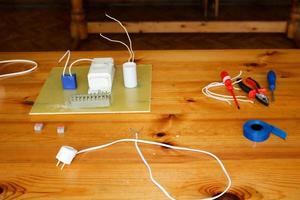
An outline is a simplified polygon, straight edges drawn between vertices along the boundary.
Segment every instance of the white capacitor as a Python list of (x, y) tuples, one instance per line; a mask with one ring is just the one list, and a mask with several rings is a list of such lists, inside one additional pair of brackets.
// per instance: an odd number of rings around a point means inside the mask
[(123, 64), (123, 72), (124, 86), (127, 88), (133, 88), (137, 87), (137, 76), (136, 63), (134, 62), (127, 62)]

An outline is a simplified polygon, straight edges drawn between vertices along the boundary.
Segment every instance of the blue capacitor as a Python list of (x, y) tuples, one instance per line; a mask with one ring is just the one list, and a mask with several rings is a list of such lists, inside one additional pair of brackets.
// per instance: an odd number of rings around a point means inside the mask
[(61, 75), (61, 79), (63, 88), (65, 90), (73, 90), (77, 89), (77, 83), (76, 74), (71, 74), (73, 75), (67, 74), (63, 75)]

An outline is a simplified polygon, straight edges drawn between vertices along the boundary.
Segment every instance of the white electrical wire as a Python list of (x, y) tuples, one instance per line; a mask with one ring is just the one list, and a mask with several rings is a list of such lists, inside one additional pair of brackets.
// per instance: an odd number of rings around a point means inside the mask
[(126, 28), (120, 21), (113, 17), (107, 14), (105, 14), (106, 16), (107, 17), (115, 21), (122, 27), (126, 34), (129, 42), (129, 48), (128, 45), (123, 42), (122, 41), (109, 39), (110, 38), (103, 36), (100, 32), (100, 36), (112, 42), (120, 43), (127, 47), (128, 51), (129, 51), (130, 57), (128, 60), (128, 62), (134, 62), (135, 58), (135, 56), (132, 46), (132, 41), (128, 32)]
[(83, 58), (82, 59), (78, 59), (71, 63), (69, 67), (69, 75), (72, 76), (72, 74), (71, 70), (73, 66), (74, 65), (80, 62), (89, 61), (87, 62), (92, 62), (93, 60), (94, 59)]
[[(210, 98), (216, 99), (217, 100), (227, 102), (228, 104), (232, 104), (231, 103), (230, 101), (234, 101), (233, 97), (228, 95), (219, 94), (211, 91), (210, 89), (213, 88), (223, 86), (225, 86), (223, 82), (213, 82), (202, 88), (202, 93), (206, 96)], [(245, 96), (236, 96), (237, 101), (243, 102), (254, 103), (252, 100), (247, 99), (247, 97)], [(240, 77), (242, 75), (242, 71), (240, 71), (240, 73), (236, 76), (231, 79), (233, 82), (232, 86), (238, 83), (243, 80), (236, 81), (236, 79)], [(238, 88), (234, 87), (235, 90), (239, 90)]]
[(128, 62), (130, 62), (133, 56), (129, 46), (125, 43), (121, 41), (117, 40), (114, 40), (109, 38), (105, 36), (100, 33), (100, 36), (105, 39), (111, 42), (119, 43), (125, 46), (127, 49), (129, 53), (130, 57), (128, 58)]
[(149, 164), (143, 155), (138, 145), (138, 141), (137, 143), (138, 138), (138, 134), (136, 132), (136, 137), (135, 146), (138, 153), (141, 159), (147, 168), (148, 172), (149, 172), (149, 176), (154, 185), (155, 185), (170, 199), (174, 200), (174, 199), (166, 190), (163, 186), (158, 183), (159, 182), (155, 180), (152, 173), (152, 170)]
[(28, 63), (33, 65), (33, 67), (27, 70), (25, 70), (18, 72), (9, 73), (0, 75), (0, 78), (9, 77), (17, 76), (22, 75), (29, 73), (33, 71), (38, 68), (38, 63), (34, 61), (30, 60), (20, 59), (16, 59), (12, 60), (4, 60), (0, 61), (0, 64), (13, 63)]
[(65, 72), (69, 62), (71, 53), (70, 50), (67, 50), (63, 56), (59, 59), (58, 63), (60, 63), (65, 57), (66, 55), (67, 57), (67, 59), (64, 66), (62, 75), (65, 76)]
[(105, 14), (106, 16), (107, 17), (117, 22), (124, 30), (126, 34), (129, 41), (130, 51), (131, 49), (132, 55), (132, 62), (134, 62), (134, 56), (135, 58), (134, 53), (132, 46), (132, 42), (128, 32), (126, 28), (120, 21), (113, 17), (107, 14)]
[[(174, 146), (162, 143), (151, 141), (136, 139), (121, 139), (109, 143), (89, 148), (81, 150), (77, 152), (77, 155), (83, 153), (100, 149), (119, 143), (126, 142), (134, 142), (139, 155), (146, 166), (148, 170), (151, 181), (171, 200), (177, 200), (169, 194), (164, 187), (159, 184), (153, 177), (151, 168), (150, 166), (144, 157), (142, 153), (137, 144), (138, 143), (149, 144), (154, 145), (161, 146), (173, 149), (185, 151), (189, 151), (198, 153), (202, 153), (208, 155), (212, 157), (218, 162), (226, 177), (228, 181), (228, 185), (227, 186), (223, 192), (213, 197), (202, 199), (203, 200), (212, 200), (216, 199), (220, 197), (228, 191), (232, 184), (231, 179), (224, 165), (220, 159), (215, 155), (207, 151), (202, 150), (183, 147)], [(136, 133), (136, 137), (137, 139), (137, 135)]]
[[(71, 54), (70, 50), (67, 50), (64, 55), (60, 58), (58, 63), (60, 63), (67, 55), (67, 59), (64, 66), (63, 70), (62, 75), (65, 76), (65, 73), (66, 69), (68, 66), (70, 59)], [(69, 66), (69, 75), (72, 76), (72, 73), (71, 68), (72, 70), (73, 65), (77, 64), (79, 62), (88, 61), (92, 62), (93, 60), (94, 59), (85, 58), (81, 58), (83, 59), (78, 59), (72, 62)]]

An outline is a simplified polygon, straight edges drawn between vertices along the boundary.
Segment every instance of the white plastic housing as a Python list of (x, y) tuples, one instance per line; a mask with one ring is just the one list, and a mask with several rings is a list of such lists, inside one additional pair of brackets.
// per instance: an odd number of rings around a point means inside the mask
[(127, 88), (133, 88), (137, 87), (137, 76), (136, 63), (134, 62), (127, 62), (123, 64), (123, 74), (124, 86)]
[(73, 160), (77, 153), (77, 150), (69, 146), (62, 146), (56, 156), (56, 158), (58, 161), (63, 163), (64, 164), (69, 164), (67, 165), (71, 164), (72, 160)]
[(60, 134), (64, 134), (65, 132), (65, 126), (58, 126), (57, 129), (57, 133)]
[(93, 94), (101, 92), (107, 92), (111, 93), (115, 71), (113, 58), (94, 58), (89, 70), (88, 75), (89, 94)]
[(44, 124), (42, 123), (36, 123), (34, 126), (34, 131), (37, 133), (41, 132), (44, 126)]

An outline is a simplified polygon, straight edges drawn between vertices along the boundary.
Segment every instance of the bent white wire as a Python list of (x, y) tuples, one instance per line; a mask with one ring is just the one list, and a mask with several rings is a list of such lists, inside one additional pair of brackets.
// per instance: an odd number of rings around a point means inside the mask
[(132, 54), (132, 62), (134, 62), (135, 57), (134, 52), (132, 46), (132, 42), (128, 32), (126, 28), (120, 21), (113, 17), (107, 14), (105, 14), (106, 16), (107, 17), (117, 22), (124, 30), (126, 34), (129, 41), (130, 50)]
[(60, 63), (67, 55), (67, 59), (64, 66), (62, 75), (65, 76), (65, 72), (69, 62), (71, 53), (70, 50), (67, 50), (63, 56), (59, 59), (58, 63)]
[[(71, 55), (71, 51), (69, 50), (67, 50), (63, 56), (59, 59), (58, 63), (60, 63), (67, 55), (67, 59), (64, 66), (63, 70), (62, 75), (65, 76), (65, 73), (66, 69), (68, 66), (70, 59)], [(85, 58), (81, 58), (83, 59), (78, 59), (72, 62), (69, 66), (69, 75), (72, 76), (72, 70), (71, 72), (73, 65), (74, 65), (80, 62), (88, 61), (92, 62), (93, 60), (94, 59)]]
[(125, 46), (127, 49), (129, 53), (130, 57), (128, 58), (128, 62), (130, 62), (133, 57), (132, 53), (130, 49), (127, 44), (123, 42), (118, 40), (114, 40), (109, 38), (105, 36), (100, 33), (100, 36), (105, 39), (111, 42), (119, 43)]
[(4, 60), (0, 61), (0, 64), (13, 63), (28, 63), (33, 65), (33, 67), (29, 69), (18, 72), (9, 73), (0, 75), (0, 78), (9, 77), (17, 76), (22, 75), (29, 73), (33, 71), (38, 68), (38, 63), (34, 61), (30, 60), (22, 59), (15, 59), (13, 60)]
[(185, 147), (174, 146), (162, 143), (151, 141), (136, 139), (121, 139), (109, 143), (89, 148), (81, 150), (77, 152), (77, 155), (83, 153), (100, 149), (119, 143), (126, 142), (134, 142), (137, 150), (142, 160), (146, 166), (148, 170), (151, 181), (171, 200), (177, 200), (169, 194), (164, 187), (159, 184), (153, 177), (151, 168), (150, 166), (144, 157), (141, 151), (137, 145), (137, 143), (141, 143), (154, 145), (161, 146), (173, 149), (185, 151), (189, 151), (198, 153), (202, 153), (208, 155), (212, 157), (218, 162), (226, 177), (228, 182), (228, 184), (224, 191), (216, 196), (203, 199), (201, 200), (212, 200), (216, 199), (220, 197), (228, 191), (232, 184), (231, 179), (224, 165), (220, 159), (215, 155), (207, 151), (196, 149), (189, 148)]
[(145, 158), (142, 153), (138, 145), (138, 141), (137, 143), (138, 138), (138, 134), (136, 132), (136, 137), (135, 146), (138, 153), (141, 159), (147, 168), (148, 172), (149, 172), (149, 176), (153, 184), (154, 184), (170, 199), (174, 200), (176, 199), (172, 197), (166, 190), (163, 186), (158, 183), (153, 176), (151, 167), (150, 166)]
[(74, 65), (80, 62), (87, 62), (85, 61), (92, 62), (93, 60), (94, 59), (83, 58), (82, 59), (78, 59), (72, 62), (69, 67), (69, 75), (72, 76), (72, 74), (71, 70), (73, 66)]

